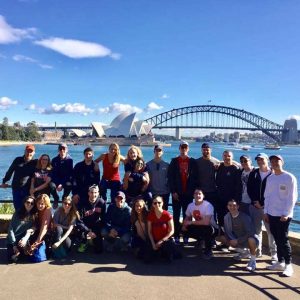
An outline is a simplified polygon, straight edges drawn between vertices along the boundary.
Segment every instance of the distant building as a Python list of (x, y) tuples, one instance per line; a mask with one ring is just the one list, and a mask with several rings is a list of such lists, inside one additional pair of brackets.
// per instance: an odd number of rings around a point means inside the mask
[(284, 130), (282, 136), (282, 141), (285, 143), (292, 144), (297, 142), (298, 140), (298, 139), (297, 120), (292, 118), (287, 120), (286, 120), (284, 124)]
[(134, 121), (136, 113), (123, 112), (114, 119), (113, 120), (110, 125), (104, 125), (98, 122), (94, 122), (91, 124), (93, 129), (93, 134), (97, 137), (138, 137), (151, 134), (151, 130), (153, 126), (143, 121)]

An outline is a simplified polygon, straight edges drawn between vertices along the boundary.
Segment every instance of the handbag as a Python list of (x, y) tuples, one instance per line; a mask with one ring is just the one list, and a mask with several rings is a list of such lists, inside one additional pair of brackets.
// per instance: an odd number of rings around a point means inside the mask
[(41, 262), (47, 260), (46, 251), (46, 245), (44, 241), (34, 249), (32, 255), (30, 257), (30, 261), (36, 263)]

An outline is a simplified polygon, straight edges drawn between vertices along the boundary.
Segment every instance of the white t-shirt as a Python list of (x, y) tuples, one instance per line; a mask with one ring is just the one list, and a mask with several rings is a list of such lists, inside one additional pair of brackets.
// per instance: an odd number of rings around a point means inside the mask
[(192, 220), (195, 221), (200, 220), (201, 216), (202, 218), (209, 215), (212, 216), (214, 215), (214, 209), (213, 207), (208, 201), (204, 200), (200, 205), (196, 205), (195, 202), (189, 204), (186, 211), (186, 216), (191, 217), (192, 217)]

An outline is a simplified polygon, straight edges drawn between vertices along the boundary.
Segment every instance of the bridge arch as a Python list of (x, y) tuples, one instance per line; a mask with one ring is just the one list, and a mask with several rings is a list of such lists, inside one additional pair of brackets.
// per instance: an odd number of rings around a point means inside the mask
[[(199, 105), (197, 106), (193, 106), (183, 107), (171, 110), (154, 116), (145, 120), (149, 124), (153, 125), (153, 128), (191, 128), (201, 128), (230, 129), (253, 130), (257, 130), (261, 131), (273, 139), (277, 142), (281, 142), (282, 138), (282, 133), (284, 130), (283, 126), (260, 116), (247, 111), (246, 110), (223, 106), (209, 105)], [(235, 119), (240, 120), (249, 125), (246, 126), (218, 126), (214, 124), (199, 125), (191, 124), (186, 125), (178, 124), (173, 125), (172, 120), (176, 120), (180, 117), (190, 115), (194, 115), (198, 116), (202, 114), (203, 116), (203, 113), (208, 114), (219, 114), (225, 116), (229, 116)]]

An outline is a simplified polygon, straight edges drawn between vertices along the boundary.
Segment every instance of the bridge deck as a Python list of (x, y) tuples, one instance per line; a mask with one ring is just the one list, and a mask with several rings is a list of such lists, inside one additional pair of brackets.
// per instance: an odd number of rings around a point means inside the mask
[(146, 265), (136, 259), (129, 253), (106, 253), (98, 255), (91, 253), (79, 254), (75, 253), (71, 255), (70, 259), (44, 262), (39, 264), (28, 264), (6, 265), (4, 245), (4, 234), (0, 239), (0, 267), (1, 280), (0, 299), (11, 297), (16, 299), (124, 299), (173, 299), (248, 299), (252, 297), (256, 299), (295, 299), (300, 298), (300, 258), (296, 257), (294, 261), (295, 276), (290, 278), (280, 278), (276, 272), (267, 271), (265, 267), (269, 261), (268, 255), (258, 259), (257, 272), (251, 273), (244, 270), (246, 261), (236, 263), (231, 257), (233, 253), (216, 253), (214, 258), (210, 261), (202, 260), (198, 255), (198, 251), (191, 245), (184, 249), (184, 258), (167, 265), (159, 261), (151, 265)]

